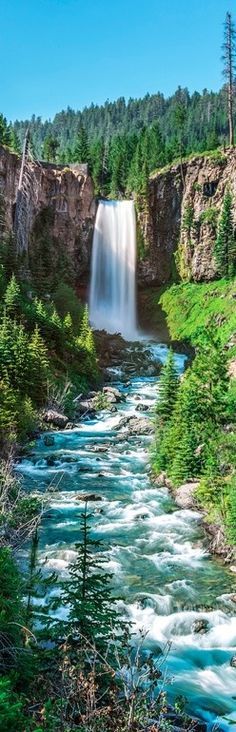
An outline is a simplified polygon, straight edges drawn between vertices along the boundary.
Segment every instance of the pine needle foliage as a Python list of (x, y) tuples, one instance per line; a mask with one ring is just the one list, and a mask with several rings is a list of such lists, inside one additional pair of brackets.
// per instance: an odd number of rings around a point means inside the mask
[(159, 382), (158, 399), (156, 406), (156, 412), (159, 424), (164, 425), (170, 418), (176, 401), (179, 384), (179, 378), (177, 369), (175, 363), (174, 354), (172, 348), (170, 348), (168, 354), (166, 362), (162, 368)]
[(77, 556), (70, 569), (70, 577), (69, 582), (65, 584), (61, 600), (66, 607), (70, 607), (67, 630), (75, 641), (83, 643), (83, 639), (96, 643), (96, 647), (103, 650), (114, 629), (119, 626), (118, 613), (112, 600), (110, 582), (112, 576), (103, 569), (105, 560), (102, 554), (103, 546), (101, 542), (92, 538), (91, 533), (91, 527), (89, 523), (92, 515), (88, 513), (86, 501), (84, 510), (80, 518), (81, 542), (75, 545)]
[(217, 239), (216, 240), (214, 252), (217, 263), (220, 276), (230, 278), (236, 274), (236, 241), (233, 218), (232, 195), (228, 187), (224, 197), (221, 215), (219, 223)]

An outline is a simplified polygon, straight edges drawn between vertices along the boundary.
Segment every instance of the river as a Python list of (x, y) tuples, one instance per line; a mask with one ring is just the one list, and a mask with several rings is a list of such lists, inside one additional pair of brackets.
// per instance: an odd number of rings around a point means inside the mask
[[(197, 512), (177, 508), (167, 489), (155, 486), (151, 481), (149, 469), (152, 434), (129, 434), (128, 427), (119, 428), (120, 418), (133, 414), (150, 421), (157, 394), (158, 380), (155, 376), (136, 375), (128, 376), (121, 364), (109, 371), (109, 376), (124, 395), (125, 401), (118, 404), (115, 413), (104, 411), (92, 419), (83, 419), (78, 428), (54, 433), (53, 447), (45, 447), (43, 436), (38, 440), (33, 455), (23, 460), (17, 467), (28, 489), (41, 493), (50, 490), (50, 511), (43, 521), (40, 534), (40, 562), (47, 557), (47, 566), (64, 576), (75, 554), (74, 543), (79, 540), (78, 516), (83, 506), (75, 499), (78, 493), (95, 493), (103, 499), (91, 504), (93, 533), (95, 537), (103, 540), (106, 546), (107, 566), (113, 573), (114, 592), (125, 597), (126, 611), (137, 628), (148, 630), (147, 643), (154, 651), (157, 646), (164, 647), (170, 640), (171, 646), (166, 663), (166, 686), (171, 697), (178, 694), (186, 695), (188, 711), (222, 727), (224, 716), (236, 721), (236, 668), (230, 667), (230, 659), (236, 652), (236, 620), (235, 605), (229, 595), (236, 591), (234, 575), (209, 553), (207, 540)], [(154, 356), (164, 362), (168, 347), (153, 342), (150, 347)], [(193, 632), (193, 623), (197, 618), (209, 620), (208, 630), (204, 633)], [(176, 361), (179, 371), (183, 370), (185, 356), (176, 353)]]

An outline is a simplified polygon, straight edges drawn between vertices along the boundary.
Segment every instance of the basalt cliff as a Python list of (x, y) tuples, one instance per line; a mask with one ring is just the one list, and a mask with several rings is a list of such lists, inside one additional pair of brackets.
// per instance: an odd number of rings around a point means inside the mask
[[(53, 164), (27, 162), (23, 195), (24, 200), (22, 206), (23, 228), (26, 228), (26, 242), (22, 244), (29, 262), (33, 260), (34, 250), (40, 258), (40, 246), (46, 248), (47, 244), (46, 238), (50, 239), (50, 256), (52, 268), (56, 266), (58, 251), (64, 252), (75, 278), (79, 280), (87, 277), (89, 271), (93, 232), (96, 210), (92, 180), (88, 173), (87, 165), (73, 165), (66, 167)], [(19, 198), (18, 186), (19, 182), (21, 161), (19, 157), (0, 146), (0, 192), (4, 205), (6, 224), (9, 231), (13, 231), (17, 202)]]
[(227, 149), (224, 153), (218, 152), (200, 156), (183, 163), (182, 170), (179, 163), (150, 176), (147, 199), (143, 201), (138, 215), (140, 228), (143, 239), (142, 255), (139, 265), (139, 281), (145, 285), (165, 283), (176, 277), (176, 268), (181, 279), (197, 281), (209, 281), (217, 275), (217, 266), (214, 254), (214, 248), (219, 217), (221, 211), (225, 190), (229, 185), (233, 196), (234, 217), (236, 222), (236, 150)]
[[(178, 277), (189, 280), (198, 281), (214, 279), (217, 272), (214, 250), (218, 221), (227, 184), (233, 193), (234, 216), (236, 221), (236, 150), (228, 150), (192, 158), (181, 165), (177, 164), (152, 174), (149, 181), (147, 194), (137, 206), (138, 232), (138, 282), (141, 286), (164, 284)], [(27, 210), (27, 254), (29, 267), (48, 255), (48, 267), (57, 268), (58, 252), (65, 255), (65, 268), (70, 268), (74, 281), (79, 284), (88, 282), (91, 256), (92, 238), (97, 206), (91, 177), (85, 165), (64, 166), (53, 164), (27, 162), (27, 189), (28, 203), (24, 200)], [(13, 231), (17, 201), (19, 196), (17, 192), (20, 173), (21, 158), (0, 146), (0, 194), (4, 204), (7, 228)], [(50, 254), (46, 247), (50, 239)]]

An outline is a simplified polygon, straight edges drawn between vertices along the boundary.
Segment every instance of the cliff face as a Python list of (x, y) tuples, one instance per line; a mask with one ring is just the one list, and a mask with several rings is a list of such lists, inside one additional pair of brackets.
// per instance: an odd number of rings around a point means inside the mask
[[(222, 206), (225, 189), (229, 183), (233, 196), (234, 213), (236, 221), (236, 150), (226, 150), (225, 154), (219, 153), (206, 157), (199, 156), (183, 164), (184, 186), (179, 164), (152, 175), (149, 181), (148, 195), (138, 208), (138, 247), (139, 251), (138, 282), (142, 285), (167, 283), (175, 276), (176, 264), (182, 278), (197, 281), (214, 279), (216, 272), (214, 249), (218, 219)], [(58, 258), (65, 254), (65, 268), (69, 268), (75, 281), (80, 284), (88, 282), (91, 256), (92, 239), (96, 210), (92, 179), (88, 174), (86, 165), (63, 166), (27, 162), (24, 199), (20, 208), (20, 249), (24, 250), (24, 230), (27, 235), (28, 262), (31, 269), (36, 267), (38, 258), (46, 261), (46, 267), (58, 268)], [(0, 193), (5, 204), (6, 224), (10, 231), (13, 227), (20, 171), (20, 158), (0, 146)], [(49, 253), (47, 245), (49, 239), (51, 248)]]
[(175, 258), (181, 277), (185, 279), (191, 279), (195, 281), (212, 280), (216, 274), (217, 268), (213, 250), (216, 236), (218, 218), (221, 210), (225, 189), (229, 183), (233, 196), (234, 215), (236, 220), (236, 150), (227, 150), (224, 154), (218, 153), (208, 157), (197, 157), (183, 164), (184, 187), (182, 179), (180, 165), (176, 165), (159, 173), (154, 174), (150, 177), (146, 214), (139, 214), (139, 221), (146, 244), (145, 255), (139, 266), (139, 280), (146, 284), (154, 282), (158, 284), (164, 283), (172, 278), (175, 264), (173, 255), (177, 252)]
[[(75, 276), (79, 278), (88, 273), (91, 253), (92, 237), (96, 211), (92, 179), (88, 174), (86, 165), (74, 165), (70, 167), (33, 163), (28, 162), (26, 169), (25, 195), (24, 207), (28, 205), (27, 219), (26, 223), (28, 228), (28, 247), (30, 252), (35, 244), (35, 240), (38, 231), (42, 235), (42, 229), (44, 218), (47, 211), (47, 231), (60, 250), (64, 250), (70, 260)], [(20, 171), (20, 159), (14, 154), (10, 153), (4, 148), (0, 148), (0, 192), (3, 198), (6, 218), (6, 224), (9, 230), (13, 230), (14, 215)]]

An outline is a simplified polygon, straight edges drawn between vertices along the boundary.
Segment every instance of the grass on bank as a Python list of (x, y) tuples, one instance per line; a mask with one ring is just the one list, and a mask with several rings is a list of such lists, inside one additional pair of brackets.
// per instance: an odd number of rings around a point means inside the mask
[(236, 279), (230, 281), (224, 279), (208, 283), (183, 283), (172, 286), (153, 298), (155, 305), (160, 304), (167, 315), (167, 321), (172, 340), (186, 340), (193, 346), (197, 345), (204, 330), (212, 329), (220, 343), (221, 347), (227, 347), (230, 357), (236, 356)]

